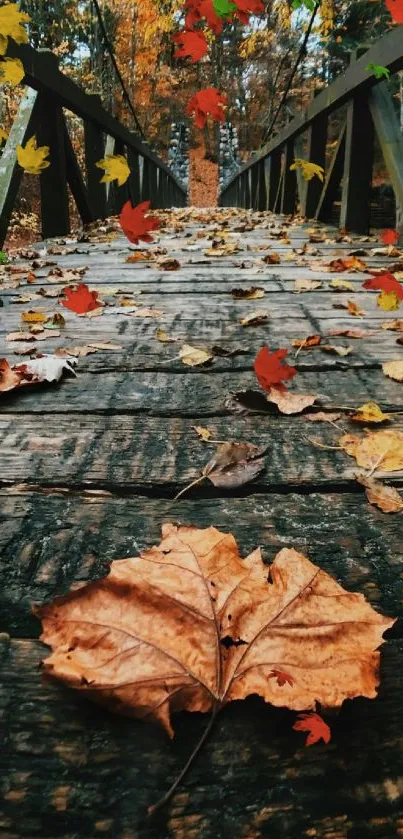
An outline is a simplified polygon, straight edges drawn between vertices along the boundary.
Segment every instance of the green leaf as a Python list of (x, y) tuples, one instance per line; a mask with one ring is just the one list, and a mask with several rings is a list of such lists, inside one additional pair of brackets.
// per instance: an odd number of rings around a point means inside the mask
[(390, 74), (390, 70), (382, 65), (372, 63), (366, 66), (365, 70), (371, 73), (375, 78), (379, 79), (383, 77), (389, 78)]
[(311, 12), (314, 10), (316, 4), (315, 0), (293, 0), (292, 5), (292, 7), (294, 11), (299, 9), (303, 7), (304, 8)]
[(1, 251), (0, 252), (0, 265), (8, 263), (8, 256), (5, 252)]
[(233, 12), (236, 11), (237, 7), (231, 0), (213, 0), (213, 4), (214, 10), (217, 16), (223, 18), (232, 16)]

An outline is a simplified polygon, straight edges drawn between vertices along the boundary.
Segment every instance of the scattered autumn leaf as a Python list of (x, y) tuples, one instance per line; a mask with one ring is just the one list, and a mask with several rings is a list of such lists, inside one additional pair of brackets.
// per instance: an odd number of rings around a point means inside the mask
[(167, 332), (161, 329), (158, 329), (156, 333), (156, 339), (162, 343), (174, 343), (178, 340), (174, 338), (169, 336)]
[(381, 423), (391, 418), (390, 414), (384, 414), (376, 402), (370, 402), (366, 403), (356, 409), (356, 413), (350, 415), (350, 419), (358, 422), (369, 423)]
[(328, 336), (334, 336), (347, 337), (351, 339), (359, 339), (372, 336), (371, 331), (359, 329), (347, 328), (342, 328), (340, 329), (334, 329), (329, 331)]
[(188, 116), (194, 113), (194, 120), (196, 127), (203, 129), (206, 124), (208, 114), (213, 120), (221, 122), (225, 120), (225, 114), (224, 107), (228, 102), (227, 96), (222, 94), (214, 87), (208, 87), (197, 92), (188, 103), (186, 111)]
[(394, 513), (403, 511), (403, 499), (396, 489), (390, 486), (387, 486), (374, 479), (365, 476), (357, 475), (356, 480), (365, 487), (368, 501), (386, 513)]
[(101, 183), (109, 183), (117, 179), (118, 186), (124, 185), (128, 179), (131, 173), (130, 168), (124, 155), (119, 154), (117, 155), (109, 155), (95, 163), (97, 167), (104, 170), (104, 174), (100, 180)]
[(298, 719), (293, 726), (293, 730), (308, 732), (308, 736), (304, 745), (309, 746), (317, 742), (322, 739), (327, 744), (331, 738), (331, 731), (329, 727), (322, 718), (321, 716), (316, 713), (304, 713), (298, 715)]
[(194, 63), (200, 60), (208, 51), (208, 43), (205, 34), (199, 30), (194, 31), (185, 31), (171, 38), (174, 42), (179, 44), (179, 48), (175, 51), (174, 56), (176, 58), (189, 58), (193, 64)]
[(354, 291), (354, 287), (353, 284), (347, 281), (338, 279), (334, 279), (329, 282), (329, 286), (333, 289), (340, 291)]
[(140, 240), (148, 242), (153, 242), (150, 232), (159, 228), (161, 223), (159, 219), (148, 214), (151, 206), (151, 201), (145, 201), (133, 208), (131, 201), (127, 201), (124, 205), (120, 214), (119, 218), (122, 229), (129, 241), (137, 245)]
[(37, 144), (36, 137), (32, 136), (26, 143), (24, 147), (18, 143), (16, 153), (19, 165), (28, 173), (37, 175), (43, 170), (51, 165), (46, 159), (49, 154), (50, 150), (49, 146), (44, 146), (38, 147)]
[(305, 279), (302, 278), (295, 280), (293, 289), (294, 293), (300, 293), (312, 291), (316, 290), (322, 286), (322, 282), (313, 280)]
[(263, 262), (270, 265), (277, 264), (279, 264), (281, 260), (279, 254), (275, 252), (271, 252), (271, 253), (266, 254), (262, 259)]
[(395, 320), (384, 322), (381, 323), (381, 328), (385, 330), (399, 331), (403, 331), (403, 320), (401, 320), (395, 319)]
[(391, 360), (393, 361), (386, 362), (382, 364), (382, 369), (385, 375), (399, 382), (403, 382), (403, 360)]
[(362, 260), (357, 257), (353, 256), (354, 257), (341, 258), (333, 260), (329, 263), (329, 268), (330, 272), (346, 272), (365, 271), (367, 267), (366, 263)]
[(314, 403), (316, 399), (315, 395), (285, 392), (277, 387), (271, 387), (269, 392), (266, 397), (268, 402), (275, 403), (281, 413), (288, 415), (299, 413)]
[(96, 291), (90, 291), (87, 285), (82, 283), (74, 287), (66, 287), (62, 290), (66, 298), (59, 301), (64, 306), (77, 314), (84, 314), (90, 311), (98, 309), (102, 306), (102, 301), (99, 300), (98, 295)]
[(282, 382), (293, 378), (297, 373), (296, 369), (283, 362), (284, 358), (288, 355), (288, 349), (279, 349), (271, 353), (267, 346), (266, 346), (261, 348), (254, 362), (254, 369), (260, 385), (263, 389), (269, 391), (274, 385), (280, 391), (284, 392), (286, 389)]
[(239, 321), (240, 325), (244, 327), (253, 326), (258, 326), (263, 325), (268, 322), (269, 318), (269, 314), (265, 312), (261, 311), (262, 312), (256, 312), (252, 313)]
[(212, 435), (212, 431), (209, 429), (205, 427), (197, 426), (192, 426), (196, 433), (203, 441), (207, 442), (211, 439)]
[(398, 242), (399, 238), (399, 234), (396, 230), (392, 229), (385, 229), (380, 235), (381, 241), (386, 245), (394, 245)]
[(316, 334), (307, 337), (303, 339), (293, 339), (291, 342), (293, 347), (297, 348), (298, 350), (307, 349), (317, 346), (321, 343), (322, 337)]
[(183, 344), (179, 351), (180, 358), (183, 363), (189, 366), (196, 366), (205, 364), (213, 359), (213, 354), (210, 350), (197, 348), (188, 344)]
[(373, 469), (378, 467), (385, 472), (397, 471), (403, 469), (403, 433), (392, 429), (379, 430), (381, 431), (372, 432), (366, 431), (366, 436), (361, 438), (351, 435), (345, 435), (339, 439), (339, 445), (351, 456), (355, 458), (359, 466), (366, 469)]
[(265, 294), (264, 288), (259, 287), (251, 287), (248, 289), (233, 288), (231, 291), (232, 296), (236, 299), (257, 299), (262, 298)]
[(352, 347), (346, 347), (335, 345), (321, 345), (320, 350), (331, 353), (336, 354), (342, 357), (349, 355), (352, 351)]

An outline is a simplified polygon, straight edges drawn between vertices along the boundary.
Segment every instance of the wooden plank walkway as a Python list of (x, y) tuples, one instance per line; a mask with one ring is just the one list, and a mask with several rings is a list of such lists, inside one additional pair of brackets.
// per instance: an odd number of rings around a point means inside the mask
[[(403, 835), (402, 622), (397, 621), (382, 652), (382, 681), (378, 700), (347, 702), (334, 720), (332, 742), (305, 749), (302, 736), (290, 730), (295, 714), (266, 707), (256, 696), (225, 708), (210, 741), (168, 807), (150, 822), (144, 814), (176, 777), (205, 726), (203, 716), (179, 714), (173, 743), (157, 727), (113, 716), (60, 685), (43, 683), (37, 666), (45, 651), (38, 638), (40, 628), (29, 607), (68, 590), (74, 583), (101, 576), (110, 560), (133, 555), (159, 541), (161, 524), (169, 519), (233, 532), (243, 556), (259, 544), (268, 562), (285, 545), (302, 551), (349, 589), (363, 592), (376, 609), (402, 617), (402, 562), (401, 515), (387, 515), (369, 504), (355, 479), (356, 463), (342, 451), (316, 447), (309, 438), (335, 446), (340, 432), (327, 422), (310, 423), (301, 415), (237, 412), (234, 392), (258, 388), (252, 364), (260, 346), (290, 347), (290, 360), (299, 370), (290, 389), (319, 395), (311, 411), (357, 406), (372, 399), (393, 414), (393, 428), (403, 428), (403, 385), (383, 375), (381, 362), (403, 357), (403, 347), (395, 343), (400, 333), (381, 329), (381, 323), (400, 315), (378, 309), (374, 295), (363, 290), (364, 272), (333, 273), (326, 265), (358, 248), (367, 251), (361, 258), (371, 267), (396, 265), (400, 258), (371, 253), (378, 240), (335, 241), (335, 231), (327, 235), (311, 224), (286, 228), (281, 217), (225, 209), (161, 213), (167, 221), (150, 250), (163, 249), (181, 265), (175, 272), (162, 271), (156, 261), (127, 264), (128, 244), (122, 237), (93, 236), (89, 242), (67, 242), (67, 254), (51, 254), (55, 243), (48, 242), (46, 256), (64, 270), (88, 266), (82, 279), (115, 306), (123, 295), (160, 314), (154, 317), (134, 313), (79, 317), (46, 296), (21, 305), (12, 301), (16, 296), (66, 286), (66, 277), (50, 282), (51, 265), (36, 268), (36, 282), (2, 290), (1, 353), (12, 363), (25, 360), (4, 337), (21, 328), (21, 312), (30, 308), (66, 317), (60, 335), (37, 344), (40, 352), (110, 341), (122, 348), (80, 357), (75, 378), (66, 376), (58, 386), (44, 385), (17, 390), (2, 397), (0, 473), (1, 665), (0, 699), (3, 743), (0, 756), (3, 797), (0, 821), (0, 837), (159, 839), (258, 839), (262, 837), (333, 839), (388, 839)], [(245, 440), (269, 447), (266, 470), (252, 483), (232, 493), (201, 484), (172, 507), (172, 497), (199, 473), (215, 448), (197, 439), (193, 425), (209, 426), (217, 439)], [(294, 355), (291, 340), (339, 328), (368, 330), (365, 339), (327, 338), (325, 342), (352, 347), (351, 355), (341, 357), (315, 349)], [(177, 356), (184, 341), (197, 346), (214, 345), (247, 353), (215, 358), (210, 367), (186, 367)], [(224, 234), (224, 243), (239, 242), (239, 252), (216, 258), (204, 252)], [(266, 296), (257, 300), (233, 300), (231, 288), (263, 287)], [(261, 309), (270, 315), (265, 325), (243, 328), (238, 320)], [(293, 291), (296, 279), (321, 280), (319, 289), (301, 294)], [(361, 319), (334, 305), (352, 299), (366, 312)], [(340, 426), (348, 432), (363, 434), (344, 408)], [(329, 284), (336, 278), (352, 283), (353, 291), (339, 292)], [(156, 330), (163, 329), (179, 343), (160, 343)], [(280, 255), (278, 264), (265, 264), (261, 258), (274, 252)], [(402, 486), (403, 473), (393, 473), (391, 484)]]

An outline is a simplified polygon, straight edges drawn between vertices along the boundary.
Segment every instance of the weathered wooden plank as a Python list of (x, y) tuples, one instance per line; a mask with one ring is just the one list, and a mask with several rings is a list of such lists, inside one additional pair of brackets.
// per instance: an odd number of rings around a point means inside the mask
[[(3, 465), (2, 480), (8, 483), (26, 481), (41, 484), (75, 486), (90, 485), (106, 487), (152, 489), (161, 494), (172, 495), (198, 475), (215, 450), (214, 445), (202, 443), (196, 436), (192, 426), (201, 423), (196, 419), (190, 419), (113, 415), (107, 418), (95, 415), (75, 414), (73, 425), (70, 415), (45, 413), (43, 409), (40, 424), (36, 416), (3, 415), (0, 420), (0, 434)], [(336, 446), (342, 433), (361, 433), (356, 424), (340, 419), (340, 431), (325, 423), (312, 425), (301, 417), (278, 416), (274, 414), (203, 419), (203, 423), (213, 430), (213, 439), (247, 440), (261, 446), (267, 445), (266, 469), (250, 486), (249, 491), (275, 491), (277, 486), (302, 488), (314, 485), (328, 488), (333, 484), (356, 487), (355, 475), (359, 470), (354, 459), (342, 451), (319, 448), (312, 443), (311, 438), (323, 446)], [(388, 476), (392, 482), (402, 478), (403, 473), (396, 472)], [(206, 483), (202, 494), (211, 494), (211, 484)], [(393, 428), (402, 428), (400, 417), (394, 420)]]
[[(142, 722), (117, 717), (97, 707), (61, 685), (43, 682), (37, 665), (46, 651), (40, 643), (27, 640), (9, 642), (3, 639), (1, 701), (5, 742), (0, 759), (2, 766), (3, 806), (2, 826), (4, 838), (70, 839), (74, 836), (105, 836), (118, 839), (152, 839), (156, 836), (196, 839), (285, 836), (295, 839), (361, 836), (367, 839), (389, 839), (400, 834), (403, 821), (401, 799), (402, 777), (401, 697), (403, 652), (401, 642), (391, 641), (383, 648), (380, 691), (377, 700), (357, 700), (346, 704), (332, 724), (333, 738), (329, 745), (305, 749), (302, 737), (290, 730), (296, 715), (284, 710), (270, 708), (255, 697), (227, 706), (193, 769), (166, 809), (156, 819), (147, 820), (146, 809), (159, 798), (178, 774), (207, 724), (203, 715), (182, 714), (175, 719), (176, 737), (171, 745), (162, 730)], [(225, 788), (225, 809), (221, 804)]]
[[(228, 414), (225, 405), (228, 392), (256, 387), (256, 380), (253, 372), (238, 372), (235, 378), (231, 371), (214, 373), (211, 369), (204, 370), (193, 368), (193, 373), (149, 372), (104, 373), (100, 374), (83, 373), (77, 378), (65, 378), (59, 386), (27, 387), (6, 393), (2, 401), (4, 413), (26, 413), (41, 414), (45, 412), (66, 413), (81, 413), (87, 411), (111, 413), (149, 414), (155, 416), (169, 416), (200, 417)], [(341, 397), (344, 404), (353, 407), (375, 398), (387, 409), (403, 409), (403, 387), (384, 375), (380, 369), (373, 370), (370, 376), (366, 370), (354, 369), (333, 370), (331, 376), (328, 370), (305, 370), (300, 366), (297, 391), (317, 394), (324, 398), (328, 407), (340, 404)]]

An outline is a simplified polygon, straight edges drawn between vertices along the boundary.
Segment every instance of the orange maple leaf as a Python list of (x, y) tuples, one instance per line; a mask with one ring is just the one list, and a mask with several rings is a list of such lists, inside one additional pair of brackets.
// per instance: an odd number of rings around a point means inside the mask
[(123, 231), (131, 243), (137, 244), (141, 240), (148, 242), (152, 242), (153, 240), (148, 231), (157, 230), (161, 224), (161, 220), (147, 215), (151, 205), (151, 201), (145, 201), (133, 208), (131, 201), (127, 201), (124, 205), (120, 214), (120, 223)]
[(327, 744), (331, 738), (331, 731), (329, 726), (325, 722), (321, 716), (316, 713), (303, 713), (298, 715), (297, 721), (293, 724), (293, 729), (299, 731), (304, 731), (309, 732), (306, 740), (305, 745), (309, 746), (317, 742), (321, 739)]
[(403, 300), (403, 287), (399, 281), (390, 272), (386, 271), (382, 273), (372, 277), (362, 284), (364, 289), (381, 290), (390, 293), (394, 293), (399, 300)]
[(254, 362), (254, 369), (260, 385), (264, 390), (269, 390), (274, 386), (280, 391), (284, 392), (286, 389), (282, 381), (290, 379), (297, 374), (297, 369), (287, 364), (281, 363), (288, 353), (288, 349), (280, 349), (270, 353), (268, 346), (264, 346), (259, 352)]
[(176, 58), (190, 58), (191, 62), (194, 63), (200, 60), (208, 51), (208, 44), (204, 33), (200, 31), (189, 32), (185, 31), (173, 37), (173, 41), (179, 44), (180, 48), (175, 51), (174, 56)]
[(273, 669), (269, 674), (269, 678), (276, 678), (277, 684), (281, 687), (288, 683), (290, 686), (294, 686), (294, 679), (290, 675), (279, 670)]
[(391, 15), (392, 19), (395, 23), (403, 23), (403, 4), (402, 0), (385, 0), (386, 6)]
[(215, 87), (211, 87), (200, 90), (188, 103), (186, 112), (188, 116), (194, 112), (194, 121), (196, 126), (201, 129), (206, 125), (207, 115), (210, 114), (213, 120), (221, 122), (225, 119), (225, 113), (223, 107), (228, 101), (227, 96), (222, 94)]
[(68, 286), (63, 289), (66, 299), (61, 299), (60, 302), (64, 306), (77, 314), (84, 314), (100, 307), (104, 304), (99, 299), (96, 291), (90, 291), (87, 285), (83, 283), (74, 287)]
[(393, 245), (397, 243), (399, 238), (399, 235), (397, 231), (393, 229), (385, 229), (380, 236), (382, 242), (386, 245)]

